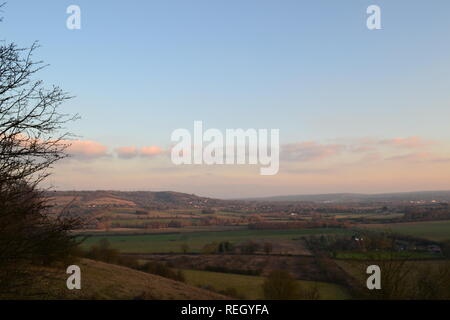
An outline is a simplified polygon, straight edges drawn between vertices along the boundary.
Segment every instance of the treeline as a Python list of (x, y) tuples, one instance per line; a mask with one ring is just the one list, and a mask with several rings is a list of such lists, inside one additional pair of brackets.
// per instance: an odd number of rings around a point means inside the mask
[(223, 273), (227, 273), (244, 275), (257, 276), (261, 276), (262, 270), (239, 269), (229, 268), (228, 268), (224, 266), (205, 266), (204, 269), (206, 271), (216, 272)]
[(180, 228), (193, 225), (188, 221), (183, 221), (171, 220), (173, 221), (163, 222), (159, 221), (139, 222), (132, 223), (126, 222), (113, 222), (109, 224), (110, 229), (111, 228), (122, 228), (145, 229), (152, 229), (175, 228)]
[(238, 245), (234, 245), (228, 241), (218, 242), (212, 242), (204, 245), (201, 251), (202, 254), (218, 254), (229, 253), (250, 254), (254, 254), (258, 252), (262, 252), (266, 254), (270, 254), (273, 250), (273, 246), (271, 242), (266, 242), (262, 243), (253, 241), (252, 240), (248, 240)]
[(292, 229), (317, 228), (345, 228), (349, 225), (344, 222), (331, 219), (322, 219), (320, 220), (304, 221), (282, 222), (262, 222), (252, 223), (248, 225), (248, 228), (254, 230), (266, 230), (273, 229), (277, 230)]
[[(147, 229), (155, 229), (176, 228), (180, 228), (192, 226), (233, 226), (240, 225), (244, 223), (248, 222), (248, 219), (238, 219), (240, 218), (232, 219), (206, 218), (194, 219), (196, 220), (185, 219), (165, 221), (142, 221), (131, 223), (125, 221), (123, 222), (118, 221), (109, 223), (108, 222), (107, 227), (112, 228), (124, 228)], [(105, 227), (105, 223), (99, 225), (99, 227), (103, 228)]]

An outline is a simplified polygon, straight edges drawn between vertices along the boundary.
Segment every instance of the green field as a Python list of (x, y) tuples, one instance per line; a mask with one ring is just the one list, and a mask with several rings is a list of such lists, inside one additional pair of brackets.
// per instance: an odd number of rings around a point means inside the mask
[(393, 213), (390, 214), (372, 213), (361, 214), (357, 213), (340, 213), (335, 216), (338, 219), (359, 219), (363, 218), (373, 220), (378, 220), (395, 219), (403, 217), (405, 215), (402, 213), (397, 213), (393, 214)]
[(166, 219), (160, 218), (162, 219), (154, 219), (156, 218), (148, 219), (142, 218), (138, 219), (134, 218), (135, 219), (113, 219), (112, 218), (111, 223), (119, 223), (123, 225), (141, 225), (147, 223), (157, 222), (161, 223), (178, 222), (186, 222), (184, 221), (192, 222), (196, 221), (200, 218), (177, 219), (173, 218), (173, 219), (168, 218)]
[(450, 220), (446, 220), (442, 221), (436, 221), (414, 222), (401, 223), (389, 224), (381, 224), (365, 225), (366, 228), (376, 229), (378, 230), (383, 229), (386, 231), (390, 231), (395, 233), (399, 233), (417, 237), (426, 238), (432, 240), (439, 241), (446, 240), (450, 240)]
[[(187, 283), (195, 286), (212, 287), (216, 290), (225, 290), (230, 288), (234, 288), (240, 296), (246, 299), (263, 299), (262, 285), (264, 281), (265, 277), (242, 275), (194, 270), (183, 270)], [(349, 296), (345, 290), (339, 286), (334, 284), (319, 282), (297, 280), (301, 291), (302, 288), (306, 289), (310, 288), (316, 283), (319, 291), (320, 299), (328, 300), (335, 299), (348, 299)]]
[(349, 230), (344, 229), (326, 228), (320, 229), (281, 230), (250, 230), (228, 231), (204, 232), (175, 233), (167, 234), (126, 235), (95, 235), (88, 238), (82, 245), (85, 249), (97, 243), (102, 239), (107, 239), (110, 243), (112, 247), (117, 249), (124, 253), (153, 253), (172, 252), (177, 253), (181, 252), (181, 244), (188, 244), (191, 252), (200, 252), (204, 245), (212, 242), (229, 241), (232, 243), (238, 243), (249, 240), (278, 239), (286, 240), (297, 239), (302, 236), (326, 234), (351, 234)]

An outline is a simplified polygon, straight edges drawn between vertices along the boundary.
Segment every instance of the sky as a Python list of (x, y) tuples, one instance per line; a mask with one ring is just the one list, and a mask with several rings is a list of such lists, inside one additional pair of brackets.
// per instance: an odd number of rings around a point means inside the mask
[[(50, 64), (38, 76), (49, 86), (55, 84), (74, 95), (74, 99), (62, 105), (62, 111), (80, 114), (81, 119), (68, 125), (68, 130), (78, 136), (68, 151), (73, 156), (56, 165), (53, 174), (46, 183), (60, 190), (108, 189), (123, 190), (170, 190), (224, 198), (273, 195), (348, 192), (385, 192), (450, 189), (450, 40), (450, 1), (396, 0), (301, 1), (297, 0), (163, 0), (117, 2), (104, 0), (38, 1), (10, 0), (2, 10), (4, 19), (0, 26), (1, 39), (27, 47), (37, 39), (41, 46), (34, 58)], [(177, 127), (192, 130), (194, 120), (202, 120), (205, 127), (223, 130), (236, 128), (279, 129), (281, 149), (279, 174), (272, 176), (259, 176), (259, 166), (246, 165), (232, 166), (173, 165), (170, 160), (171, 134)], [(381, 8), (381, 30), (369, 30), (366, 25), (367, 7), (374, 4)], [(66, 26), (68, 5), (78, 5), (81, 10), (81, 30), (69, 30)]]

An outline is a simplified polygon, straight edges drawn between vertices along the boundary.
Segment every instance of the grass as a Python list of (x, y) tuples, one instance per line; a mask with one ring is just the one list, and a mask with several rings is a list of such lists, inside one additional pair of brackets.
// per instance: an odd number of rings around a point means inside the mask
[[(146, 299), (183, 300), (213, 300), (224, 299), (224, 296), (186, 284), (124, 267), (87, 259), (83, 259), (74, 263), (79, 266), (81, 270), (81, 290), (68, 290), (66, 286), (66, 282), (68, 275), (66, 273), (66, 266), (54, 267), (36, 267), (34, 271), (38, 277), (31, 286), (26, 289), (26, 299), (52, 300), (59, 299), (117, 300), (115, 299), (130, 300), (139, 297)], [(16, 296), (3, 296), (0, 291), (0, 299), (11, 299), (24, 298), (20, 295)]]
[[(232, 274), (197, 270), (183, 270), (187, 283), (191, 285), (205, 287), (212, 287), (216, 290), (225, 290), (230, 288), (234, 288), (239, 296), (252, 300), (263, 299), (262, 285), (265, 279), (264, 277)], [(347, 299), (349, 297), (345, 290), (339, 286), (334, 284), (319, 282), (296, 280), (301, 288), (309, 289), (315, 284), (317, 284), (320, 296), (320, 299), (329, 300), (335, 300)]]
[(84, 248), (88, 248), (102, 239), (108, 239), (112, 247), (117, 249), (124, 253), (157, 253), (168, 252), (181, 253), (181, 244), (188, 244), (191, 252), (200, 252), (204, 245), (212, 242), (229, 241), (232, 243), (237, 243), (249, 240), (273, 239), (290, 240), (298, 238), (302, 236), (326, 234), (339, 234), (348, 233), (351, 231), (344, 229), (324, 228), (320, 229), (282, 230), (250, 230), (228, 231), (204, 232), (177, 233), (165, 234), (127, 235), (97, 235), (89, 237), (82, 245)]
[(363, 225), (367, 228), (388, 231), (417, 237), (424, 238), (436, 241), (450, 240), (450, 220), (445, 220), (441, 221), (435, 221), (413, 222), (400, 223), (388, 224), (377, 224)]

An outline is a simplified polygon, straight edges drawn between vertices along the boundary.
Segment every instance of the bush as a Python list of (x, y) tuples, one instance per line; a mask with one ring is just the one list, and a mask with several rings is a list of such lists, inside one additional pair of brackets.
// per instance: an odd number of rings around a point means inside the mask
[(229, 287), (231, 288), (226, 288), (228, 289), (218, 291), (218, 293), (219, 293), (228, 297), (234, 298), (237, 299), (241, 299), (241, 300), (245, 299), (245, 296), (238, 293), (236, 289)]
[(442, 244), (442, 253), (446, 258), (450, 258), (450, 241), (447, 241)]
[(176, 271), (172, 269), (166, 265), (162, 263), (154, 262), (148, 262), (138, 268), (140, 270), (144, 272), (157, 275), (177, 281), (184, 282), (185, 282), (185, 277), (182, 271), (180, 270)]
[(290, 300), (298, 298), (298, 286), (295, 279), (287, 271), (272, 271), (263, 284), (263, 291), (265, 299), (274, 300)]
[(119, 251), (110, 247), (110, 242), (106, 239), (101, 239), (97, 245), (94, 245), (86, 252), (85, 257), (91, 259), (105, 262), (115, 264), (119, 264)]
[(158, 298), (150, 292), (146, 291), (145, 291), (134, 297), (133, 296), (133, 300), (158, 300)]
[(26, 184), (15, 184), (3, 185), (0, 181), (0, 293), (10, 292), (15, 295), (19, 288), (27, 288), (37, 275), (29, 270), (36, 265), (51, 265), (62, 262), (72, 260), (77, 242), (69, 232), (76, 224), (74, 220), (50, 216), (41, 192)]
[(241, 245), (241, 249), (242, 253), (247, 254), (253, 254), (260, 249), (260, 245), (257, 243), (250, 240), (248, 241), (247, 241)]
[(213, 254), (217, 253), (218, 249), (218, 244), (217, 242), (213, 242), (205, 245), (204, 246), (201, 251), (203, 255), (204, 254)]
[(317, 283), (313, 283), (315, 284), (310, 288), (305, 288), (302, 286), (300, 286), (299, 294), (299, 298), (303, 300), (316, 300), (320, 299), (320, 295)]
[(225, 273), (238, 274), (245, 275), (258, 276), (260, 275), (262, 271), (260, 270), (240, 269), (236, 269), (228, 268), (224, 266), (207, 266), (204, 268), (206, 271), (215, 272)]

